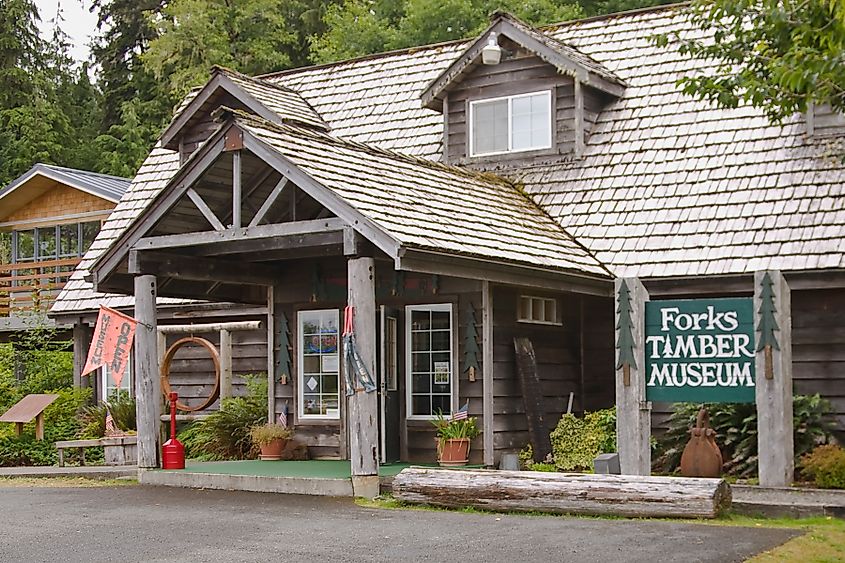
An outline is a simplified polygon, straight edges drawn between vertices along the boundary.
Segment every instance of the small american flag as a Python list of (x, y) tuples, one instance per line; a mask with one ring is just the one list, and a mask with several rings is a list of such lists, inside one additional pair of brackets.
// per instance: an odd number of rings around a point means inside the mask
[(468, 417), (468, 399), (464, 406), (459, 409), (454, 413), (452, 414), (451, 419), (453, 421), (462, 420), (466, 420)]
[(109, 435), (117, 433), (117, 428), (113, 417), (109, 409), (107, 407), (107, 412), (105, 420), (105, 434)]
[(288, 403), (286, 402), (283, 407), (282, 411), (279, 415), (278, 420), (279, 424), (287, 429), (288, 423)]

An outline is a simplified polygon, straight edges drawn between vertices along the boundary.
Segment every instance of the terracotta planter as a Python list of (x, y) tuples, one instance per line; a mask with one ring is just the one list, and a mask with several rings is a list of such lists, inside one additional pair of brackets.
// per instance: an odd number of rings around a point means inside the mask
[(261, 452), (259, 456), (261, 460), (281, 460), (284, 449), (288, 440), (283, 438), (279, 438), (269, 443), (260, 445)]
[(438, 441), (438, 451), (439, 457), (438, 461), (440, 466), (462, 466), (468, 464), (468, 455), (470, 447), (470, 441), (467, 437), (460, 439), (450, 439), (443, 441)]

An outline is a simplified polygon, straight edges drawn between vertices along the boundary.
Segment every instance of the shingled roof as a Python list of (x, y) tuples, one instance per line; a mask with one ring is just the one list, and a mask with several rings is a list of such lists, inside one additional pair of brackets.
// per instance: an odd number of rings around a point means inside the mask
[[(611, 103), (599, 116), (582, 159), (563, 164), (524, 169), (515, 177), (545, 210), (616, 275), (652, 277), (686, 277), (709, 274), (744, 274), (764, 267), (792, 271), (845, 268), (845, 166), (832, 155), (829, 145), (804, 135), (805, 122), (799, 115), (783, 126), (772, 126), (758, 110), (745, 107), (732, 110), (719, 109), (680, 93), (675, 83), (682, 74), (699, 71), (703, 64), (686, 59), (675, 50), (657, 47), (651, 38), (658, 33), (696, 34), (679, 5), (560, 24), (541, 29), (551, 38), (578, 50), (627, 83), (623, 97)], [(437, 161), (442, 155), (443, 116), (420, 105), (419, 96), (473, 41), (460, 41), (376, 55), (338, 63), (292, 70), (261, 77), (264, 81), (282, 84), (300, 94), (329, 126), (334, 136)], [(85, 267), (110, 243), (178, 168), (178, 155), (157, 147), (142, 168), (125, 196), (54, 308), (54, 312), (95, 308), (97, 300), (81, 277)]]

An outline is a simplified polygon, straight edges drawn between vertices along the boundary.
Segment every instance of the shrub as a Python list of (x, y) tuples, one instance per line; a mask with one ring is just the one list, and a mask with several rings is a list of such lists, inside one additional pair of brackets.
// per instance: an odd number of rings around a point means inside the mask
[(801, 457), (800, 463), (802, 476), (811, 480), (819, 487), (841, 489), (845, 488), (845, 450), (836, 445), (829, 444), (816, 447), (812, 452)]
[(594, 458), (599, 454), (613, 452), (616, 448), (615, 409), (606, 409), (601, 411), (587, 412), (582, 419), (572, 414), (564, 414), (551, 434), (554, 463), (558, 470), (565, 471), (588, 470), (592, 468)]
[(84, 426), (83, 433), (86, 437), (97, 438), (105, 435), (105, 421), (107, 414), (107, 406), (110, 411), (118, 429), (129, 432), (137, 430), (136, 419), (136, 398), (130, 397), (128, 393), (121, 391), (116, 397), (106, 403), (102, 402), (96, 405), (90, 405), (81, 409), (80, 420)]
[[(757, 413), (755, 404), (720, 403), (704, 405), (710, 415), (710, 426), (717, 433), (715, 438), (722, 451), (724, 461), (723, 472), (743, 479), (757, 475)], [(825, 415), (830, 411), (830, 403), (817, 394), (812, 396), (794, 396), (793, 401), (794, 443), (796, 462), (818, 445), (829, 442), (832, 437), (832, 428)], [(658, 452), (655, 457), (654, 468), (657, 472), (670, 473), (678, 469), (682, 452), (690, 437), (689, 429), (694, 426), (697, 414), (702, 405), (697, 403), (678, 403), (669, 420), (669, 429), (658, 441)]]
[(223, 400), (221, 409), (211, 414), (206, 418), (193, 423), (178, 435), (178, 439), (185, 447), (186, 458), (206, 460), (221, 460), (248, 459), (254, 456), (253, 445), (249, 436), (250, 427), (266, 424), (267, 420), (267, 387), (266, 376), (247, 377), (248, 396)]
[(57, 452), (52, 441), (46, 440), (38, 441), (33, 434), (26, 433), (21, 436), (9, 436), (0, 438), (0, 467), (29, 466), (37, 466), (54, 465), (57, 461)]

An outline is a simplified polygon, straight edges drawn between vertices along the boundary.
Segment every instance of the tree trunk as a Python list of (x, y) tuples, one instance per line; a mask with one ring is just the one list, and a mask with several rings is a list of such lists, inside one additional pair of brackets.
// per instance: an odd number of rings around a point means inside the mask
[(400, 472), (393, 481), (393, 495), (401, 501), (456, 508), (470, 506), (480, 509), (498, 511), (536, 511), (573, 514), (643, 517), (713, 518), (731, 506), (731, 493), (728, 484), (721, 479), (572, 474), (520, 471), (454, 470), (410, 467)]

